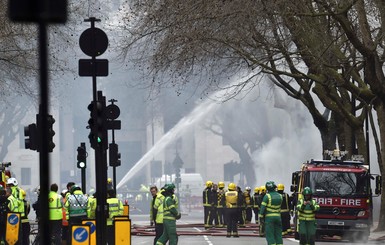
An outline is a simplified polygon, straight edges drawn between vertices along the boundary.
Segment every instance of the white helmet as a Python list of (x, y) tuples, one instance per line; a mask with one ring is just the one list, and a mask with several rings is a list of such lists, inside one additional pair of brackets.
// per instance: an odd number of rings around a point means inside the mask
[(17, 186), (18, 184), (18, 180), (17, 182), (16, 178), (12, 178), (14, 177), (10, 178), (7, 180), (7, 185), (13, 184), (11, 185)]
[(34, 191), (38, 196), (40, 193), (40, 185), (38, 185), (34, 190)]

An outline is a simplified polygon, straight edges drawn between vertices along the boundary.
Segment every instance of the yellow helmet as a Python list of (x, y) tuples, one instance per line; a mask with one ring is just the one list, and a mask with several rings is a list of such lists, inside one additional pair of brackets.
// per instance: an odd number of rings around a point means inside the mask
[(107, 179), (107, 184), (111, 184), (112, 183), (112, 179), (110, 178)]
[(207, 181), (206, 183), (206, 187), (211, 188), (213, 184), (213, 182), (211, 181)]
[(225, 183), (223, 182), (218, 182), (218, 188), (222, 189), (223, 188), (225, 187)]
[(261, 193), (266, 193), (266, 187), (265, 186), (261, 186), (260, 189), (260, 193), (263, 194)]
[(255, 187), (254, 189), (254, 193), (259, 193), (260, 188), (259, 187)]
[(231, 183), (228, 185), (228, 189), (231, 191), (235, 191), (237, 186), (236, 185), (235, 183)]
[(280, 184), (277, 185), (277, 190), (279, 191), (283, 191), (284, 189), (284, 185), (280, 183)]

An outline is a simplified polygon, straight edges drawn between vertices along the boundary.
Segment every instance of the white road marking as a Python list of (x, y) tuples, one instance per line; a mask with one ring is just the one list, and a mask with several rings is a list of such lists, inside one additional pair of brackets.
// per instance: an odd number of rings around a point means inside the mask
[(295, 242), (299, 243), (299, 240), (297, 240), (293, 238), (285, 238), (285, 239)]
[(213, 244), (205, 234), (204, 236), (203, 236), (206, 241), (209, 245), (213, 245)]

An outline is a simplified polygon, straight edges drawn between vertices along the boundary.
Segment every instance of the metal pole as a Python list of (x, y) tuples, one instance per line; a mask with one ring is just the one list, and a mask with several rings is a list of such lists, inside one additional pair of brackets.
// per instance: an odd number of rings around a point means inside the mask
[[(87, 193), (86, 184), (86, 167), (82, 167), (84, 168), (81, 168), (81, 180), (83, 193)], [(81, 147), (83, 148), (86, 153), (86, 147), (85, 142), (82, 142), (80, 146)]]
[(40, 106), (39, 110), (42, 118), (40, 123), (41, 123), (42, 134), (41, 137), (38, 137), (40, 141), (39, 163), (40, 185), (40, 204), (41, 215), (39, 221), (39, 226), (41, 237), (41, 244), (50, 244), (50, 240), (51, 228), (48, 224), (49, 219), (48, 198), (48, 191), (50, 168), (49, 161), (48, 146), (49, 145), (45, 143), (48, 142), (48, 106), (49, 108), (48, 101), (49, 86), (48, 82), (47, 41), (47, 33), (46, 24), (43, 20), (39, 20), (39, 57), (40, 73), (39, 71), (40, 79)]

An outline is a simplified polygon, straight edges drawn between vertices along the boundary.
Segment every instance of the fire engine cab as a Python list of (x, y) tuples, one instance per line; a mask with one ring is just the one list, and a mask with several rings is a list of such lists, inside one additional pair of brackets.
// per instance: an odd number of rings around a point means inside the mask
[[(324, 236), (338, 236), (353, 241), (359, 240), (366, 241), (370, 233), (370, 227), (373, 221), (373, 212), (371, 180), (375, 181), (376, 185), (374, 196), (378, 196), (381, 192), (381, 176), (370, 173), (369, 165), (365, 164), (361, 156), (352, 156), (352, 160), (342, 160), (348, 152), (344, 151), (335, 150), (333, 151), (325, 151), (325, 154), (329, 155), (330, 160), (312, 160), (303, 164), (301, 170), (293, 173), (291, 190), (294, 196), (293, 206), (296, 207), (296, 200), (302, 197), (302, 191), (304, 187), (310, 187), (313, 193), (313, 198), (316, 199), (321, 208), (316, 214), (317, 231), (316, 235), (318, 239)], [(295, 237), (298, 239), (297, 212), (295, 212), (294, 222), (295, 226)]]

